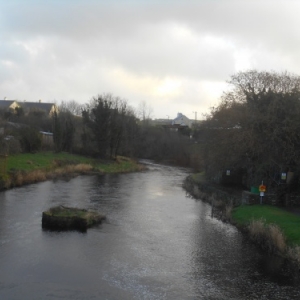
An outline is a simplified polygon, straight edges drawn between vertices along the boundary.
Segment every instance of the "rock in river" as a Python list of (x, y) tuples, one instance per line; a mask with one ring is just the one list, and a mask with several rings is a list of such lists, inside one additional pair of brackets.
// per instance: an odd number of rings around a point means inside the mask
[(81, 209), (77, 208), (67, 207), (61, 205), (49, 209), (49, 210), (43, 212), (42, 217), (42, 227), (46, 229), (55, 230), (75, 230), (86, 231), (90, 227), (97, 224), (101, 223), (105, 218), (105, 216), (93, 211), (89, 211), (85, 209)]

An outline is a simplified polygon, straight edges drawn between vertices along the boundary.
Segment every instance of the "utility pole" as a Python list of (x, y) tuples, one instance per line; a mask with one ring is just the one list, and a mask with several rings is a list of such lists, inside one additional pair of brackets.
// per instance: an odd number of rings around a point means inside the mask
[(197, 121), (197, 112), (196, 111), (192, 113), (196, 114), (195, 115), (195, 121)]

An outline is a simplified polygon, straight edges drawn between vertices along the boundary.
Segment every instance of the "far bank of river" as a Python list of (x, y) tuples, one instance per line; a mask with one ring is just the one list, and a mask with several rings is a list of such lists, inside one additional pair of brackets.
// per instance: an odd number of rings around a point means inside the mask
[(0, 190), (4, 190), (12, 188), (58, 178), (64, 178), (69, 179), (78, 175), (98, 174), (121, 173), (140, 171), (145, 169), (145, 167), (137, 162), (138, 161), (125, 157), (119, 156), (112, 160), (100, 160), (89, 157), (62, 152), (58, 153), (52, 152), (40, 152), (38, 153), (27, 153), (8, 156), (2, 156), (0, 160)]

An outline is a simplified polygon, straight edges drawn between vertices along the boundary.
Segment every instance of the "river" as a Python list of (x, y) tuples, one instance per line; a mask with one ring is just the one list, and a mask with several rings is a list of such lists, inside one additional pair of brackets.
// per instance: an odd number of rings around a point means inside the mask
[[(265, 256), (234, 227), (211, 218), (211, 207), (204, 202), (187, 197), (181, 186), (184, 179), (188, 174), (187, 169), (148, 163), (148, 171), (137, 173), (96, 176), (80, 176), (67, 181), (60, 180), (43, 182), (6, 191), (0, 193), (0, 299), (145, 299), (203, 299), (207, 300), (224, 299), (300, 299), (300, 284), (292, 279), (284, 263), (278, 259)], [(41, 225), (42, 211), (60, 204), (96, 210), (107, 215), (107, 221), (83, 233), (74, 231), (66, 232), (57, 232), (42, 230)]]

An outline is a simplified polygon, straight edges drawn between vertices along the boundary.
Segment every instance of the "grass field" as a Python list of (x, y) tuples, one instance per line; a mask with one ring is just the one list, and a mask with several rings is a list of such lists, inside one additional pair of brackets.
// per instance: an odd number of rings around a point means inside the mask
[(65, 177), (73, 177), (79, 174), (104, 173), (122, 173), (140, 171), (146, 168), (130, 158), (122, 157), (118, 157), (114, 160), (99, 160), (83, 156), (64, 153), (41, 152), (34, 154), (21, 154), (8, 156), (5, 160), (2, 155), (0, 162), (0, 190), (16, 187), (39, 182), (54, 178)]
[(22, 171), (45, 170), (51, 170), (60, 166), (82, 164), (92, 165), (93, 170), (102, 172), (106, 173), (125, 172), (140, 170), (140, 166), (134, 161), (130, 159), (122, 157), (119, 157), (115, 160), (101, 161), (91, 158), (83, 156), (66, 153), (41, 152), (41, 153), (30, 154), (30, 153), (8, 156), (6, 166), (7, 172), (17, 170)]
[(93, 160), (89, 158), (82, 156), (65, 153), (42, 152), (33, 154), (29, 153), (14, 155), (8, 156), (7, 161), (7, 171), (14, 170), (30, 171), (38, 169), (49, 169), (56, 166), (55, 162), (63, 162), (68, 163), (66, 162), (79, 163), (92, 164)]
[(287, 244), (290, 246), (300, 246), (300, 216), (297, 215), (280, 208), (272, 206), (266, 205), (243, 205), (233, 209), (232, 213), (232, 217), (233, 221), (240, 225), (249, 225), (251, 221), (255, 221), (262, 220), (266, 224), (276, 224), (282, 231), (286, 239)]

